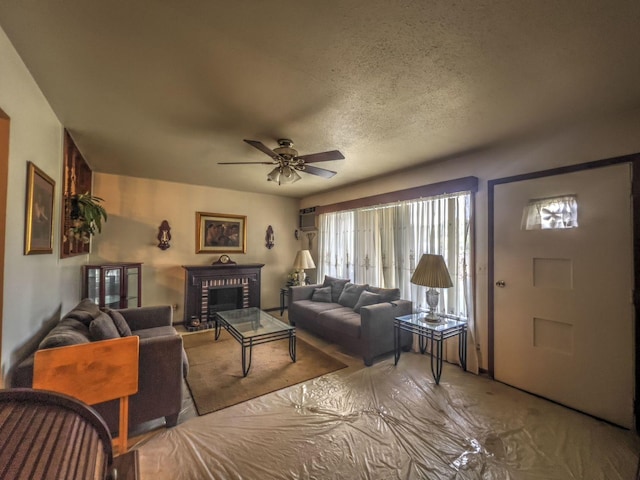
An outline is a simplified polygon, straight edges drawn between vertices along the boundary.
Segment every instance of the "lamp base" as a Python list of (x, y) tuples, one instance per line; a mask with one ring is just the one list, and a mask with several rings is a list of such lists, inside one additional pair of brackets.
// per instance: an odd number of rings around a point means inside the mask
[(429, 288), (426, 293), (426, 297), (427, 303), (429, 307), (429, 311), (424, 320), (429, 323), (441, 323), (442, 319), (437, 316), (436, 311), (439, 299), (439, 292), (433, 288)]

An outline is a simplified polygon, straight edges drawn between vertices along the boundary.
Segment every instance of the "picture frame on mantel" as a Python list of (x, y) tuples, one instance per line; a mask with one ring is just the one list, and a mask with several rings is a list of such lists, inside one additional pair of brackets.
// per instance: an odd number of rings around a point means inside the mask
[(247, 217), (240, 215), (224, 214), (201, 212), (196, 212), (196, 253), (246, 253)]
[(27, 164), (27, 190), (25, 224), (25, 242), (24, 255), (41, 254), (49, 254), (53, 252), (53, 216), (55, 181), (29, 160)]

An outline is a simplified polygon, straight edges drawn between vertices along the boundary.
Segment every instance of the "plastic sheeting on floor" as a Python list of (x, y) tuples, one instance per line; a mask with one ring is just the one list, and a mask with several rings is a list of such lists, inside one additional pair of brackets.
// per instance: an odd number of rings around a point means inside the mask
[(434, 384), (427, 356), (403, 353), (397, 368), (389, 358), (369, 368), (340, 371), (202, 417), (192, 418), (174, 428), (163, 431), (143, 442), (139, 447), (142, 479), (545, 479), (634, 479), (640, 450), (640, 440), (636, 434), (482, 377), (462, 372), (457, 366), (445, 365), (440, 386)]

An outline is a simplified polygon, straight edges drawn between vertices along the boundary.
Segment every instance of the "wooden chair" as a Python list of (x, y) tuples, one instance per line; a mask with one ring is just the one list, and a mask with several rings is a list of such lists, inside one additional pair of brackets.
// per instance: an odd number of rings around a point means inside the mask
[(113, 441), (120, 454), (126, 453), (128, 446), (128, 397), (138, 392), (139, 336), (129, 336), (121, 338), (42, 350), (38, 350), (35, 354), (33, 388), (63, 393), (78, 399), (89, 405), (116, 399), (120, 399), (119, 424), (119, 437)]

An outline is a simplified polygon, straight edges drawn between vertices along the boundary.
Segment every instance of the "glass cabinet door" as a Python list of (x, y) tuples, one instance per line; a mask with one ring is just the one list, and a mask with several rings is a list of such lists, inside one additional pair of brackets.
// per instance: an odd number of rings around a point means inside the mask
[(140, 271), (139, 267), (126, 267), (126, 272), (127, 278), (126, 283), (126, 301), (127, 305), (123, 308), (129, 307), (140, 306), (139, 297), (140, 297), (139, 286), (139, 281)]
[(105, 287), (104, 298), (104, 306), (113, 309), (121, 308), (122, 275), (122, 268), (104, 268), (104, 283)]

